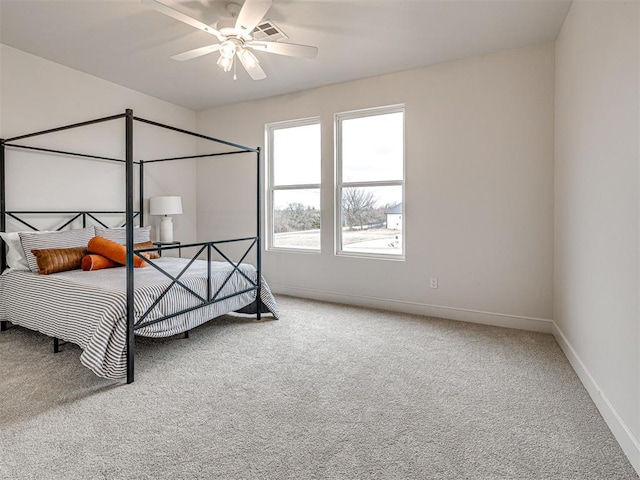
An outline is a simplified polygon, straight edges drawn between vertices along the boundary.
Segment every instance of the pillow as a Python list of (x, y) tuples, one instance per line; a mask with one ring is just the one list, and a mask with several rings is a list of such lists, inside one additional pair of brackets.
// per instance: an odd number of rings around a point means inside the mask
[[(122, 245), (103, 237), (98, 236), (91, 238), (88, 244), (88, 251), (91, 253), (99, 254), (122, 265), (126, 265), (126, 247)], [(146, 266), (147, 264), (144, 260), (134, 255), (134, 267), (138, 268)]]
[[(96, 235), (110, 240), (120, 244), (126, 244), (126, 227), (104, 229), (106, 228), (95, 227)], [(150, 242), (150, 235), (151, 225), (146, 227), (134, 227), (134, 243)]]
[[(134, 245), (134, 249), (138, 250), (140, 249), (155, 248), (155, 247), (151, 241), (146, 241), (148, 242), (137, 243)], [(143, 254), (144, 256), (148, 256), (149, 259), (155, 259), (160, 258), (160, 253), (157, 251), (152, 251), (148, 252), (144, 252)]]
[(92, 226), (87, 228), (55, 232), (38, 233), (36, 232), (20, 232), (19, 235), (29, 268), (32, 272), (38, 272), (38, 267), (36, 259), (31, 251), (35, 249), (39, 250), (48, 249), (82, 247), (86, 247), (89, 240), (95, 236), (95, 228)]
[(83, 271), (90, 271), (103, 269), (117, 267), (123, 266), (101, 255), (97, 254), (90, 254), (86, 255), (82, 258), (81, 265)]
[(8, 267), (16, 271), (21, 270), (30, 270), (26, 260), (18, 232), (0, 232), (0, 236), (6, 244), (8, 248), (6, 259)]
[(81, 268), (83, 258), (87, 253), (87, 247), (78, 247), (74, 248), (50, 249), (38, 250), (40, 249), (33, 249), (32, 252), (36, 259), (39, 273), (43, 275), (78, 269)]
[[(19, 236), (19, 232), (0, 232), (0, 236), (4, 241), (8, 248), (7, 257), (6, 255), (7, 266), (14, 271), (28, 271), (29, 269), (23, 247)], [(35, 234), (50, 233), (49, 231), (26, 231), (23, 233), (33, 233)]]

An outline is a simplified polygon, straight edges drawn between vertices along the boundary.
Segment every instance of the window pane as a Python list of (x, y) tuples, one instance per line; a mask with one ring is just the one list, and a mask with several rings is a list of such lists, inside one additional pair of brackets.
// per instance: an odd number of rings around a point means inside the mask
[(341, 194), (342, 211), (341, 220), (342, 225), (341, 238), (342, 251), (347, 252), (378, 254), (391, 254), (402, 255), (403, 214), (402, 201), (402, 186), (386, 186), (384, 187), (353, 187), (343, 188)]
[(273, 161), (274, 185), (279, 186), (285, 185), (320, 184), (320, 169), (321, 156), (320, 133), (320, 124), (308, 125), (274, 129), (273, 134)]
[(320, 189), (296, 189), (294, 190), (274, 190), (273, 232), (273, 246), (280, 248), (320, 249)]
[(353, 182), (403, 180), (403, 159), (404, 141), (403, 112), (385, 114), (342, 120), (342, 182)]

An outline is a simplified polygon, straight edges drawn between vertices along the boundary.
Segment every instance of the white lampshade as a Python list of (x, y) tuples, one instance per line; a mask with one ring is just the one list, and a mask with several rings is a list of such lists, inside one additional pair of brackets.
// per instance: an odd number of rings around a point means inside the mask
[(181, 196), (159, 196), (157, 197), (151, 197), (150, 202), (149, 211), (150, 215), (174, 215), (183, 213), (182, 209)]

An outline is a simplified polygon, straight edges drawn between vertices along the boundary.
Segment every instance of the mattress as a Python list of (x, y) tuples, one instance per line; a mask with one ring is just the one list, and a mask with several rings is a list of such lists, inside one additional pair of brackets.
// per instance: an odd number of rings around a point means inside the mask
[[(126, 273), (123, 267), (87, 272), (77, 270), (47, 275), (41, 275), (25, 271), (8, 272), (0, 277), (0, 319), (79, 345), (82, 349), (81, 363), (101, 377), (114, 379), (126, 376)], [(136, 335), (151, 337), (165, 337), (187, 331), (211, 319), (230, 312), (254, 313), (257, 308), (278, 318), (279, 314), (276, 303), (265, 281), (261, 278), (261, 300), (256, 303), (256, 290), (250, 291), (136, 330)], [(201, 304), (201, 300), (181, 286), (175, 283), (161, 299), (162, 294), (173, 281), (150, 265), (145, 268), (135, 269), (135, 318), (137, 323), (149, 308), (154, 307), (143, 321), (147, 322)], [(255, 281), (257, 273), (253, 265), (241, 264), (238, 269), (243, 273), (237, 271), (227, 262), (211, 262), (211, 296), (222, 287), (216, 298), (221, 298), (252, 287), (250, 280)], [(196, 260), (180, 278), (181, 283), (202, 297), (207, 298), (207, 261)], [(164, 257), (152, 261), (176, 278), (190, 260)]]

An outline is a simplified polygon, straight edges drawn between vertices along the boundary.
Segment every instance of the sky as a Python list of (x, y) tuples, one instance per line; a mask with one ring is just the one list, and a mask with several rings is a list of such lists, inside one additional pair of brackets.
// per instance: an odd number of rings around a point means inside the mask
[[(361, 182), (403, 179), (404, 129), (402, 112), (342, 120), (342, 160), (343, 164), (342, 177), (343, 182)], [(309, 125), (278, 129), (274, 131), (273, 147), (274, 163), (274, 186), (311, 184), (321, 184), (321, 130), (320, 123)], [(275, 209), (286, 208), (288, 203), (297, 202), (316, 208), (320, 207), (320, 189), (306, 189), (304, 190), (276, 191), (274, 197), (274, 205)], [(375, 191), (381, 205), (398, 203), (402, 201), (401, 187), (376, 187)]]

